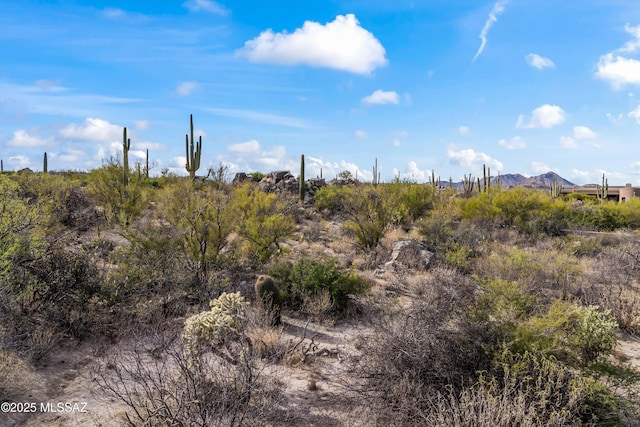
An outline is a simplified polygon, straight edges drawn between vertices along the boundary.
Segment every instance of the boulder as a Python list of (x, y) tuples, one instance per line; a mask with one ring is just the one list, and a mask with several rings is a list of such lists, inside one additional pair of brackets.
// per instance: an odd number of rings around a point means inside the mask
[(426, 270), (429, 266), (432, 258), (434, 254), (426, 249), (423, 244), (407, 240), (403, 241), (399, 241), (394, 244), (390, 260), (385, 263), (385, 269), (392, 269), (396, 270), (404, 268), (407, 269), (411, 269)]

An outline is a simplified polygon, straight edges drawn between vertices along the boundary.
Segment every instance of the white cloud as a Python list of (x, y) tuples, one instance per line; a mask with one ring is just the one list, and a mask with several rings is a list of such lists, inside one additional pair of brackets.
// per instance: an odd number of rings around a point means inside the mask
[(197, 89), (199, 86), (199, 84), (195, 82), (187, 81), (189, 82), (181, 82), (178, 86), (176, 90), (176, 93), (181, 96), (187, 96), (193, 93), (193, 91)]
[(60, 130), (60, 135), (65, 138), (75, 140), (85, 140), (103, 142), (109, 142), (118, 140), (122, 141), (123, 131), (123, 127), (118, 126), (101, 119), (95, 118), (86, 118), (83, 125), (71, 124)]
[(635, 120), (639, 125), (640, 123), (640, 104), (638, 104), (638, 106), (628, 114), (629, 117), (635, 119)]
[(398, 138), (394, 138), (392, 142), (393, 146), (398, 147), (399, 147), (403, 144), (401, 144), (401, 140)]
[(573, 149), (577, 149), (578, 145), (574, 138), (569, 136), (562, 136), (560, 139), (561, 144), (564, 148)]
[(228, 14), (229, 12), (226, 8), (219, 4), (215, 1), (211, 0), (189, 0), (183, 3), (184, 7), (193, 12), (203, 11), (223, 16)]
[(140, 141), (134, 140), (136, 141), (132, 141), (132, 145), (134, 145), (137, 149), (142, 150), (146, 150), (146, 149), (158, 151), (159, 150), (163, 150), (165, 149), (165, 145), (163, 144), (151, 141)]
[(563, 109), (556, 105), (545, 104), (533, 110), (529, 122), (525, 126), (525, 117), (522, 115), (519, 116), (516, 124), (516, 128), (549, 128), (563, 123), (566, 119), (566, 115)]
[(136, 129), (140, 130), (144, 130), (149, 128), (149, 121), (147, 120), (135, 120), (134, 123)]
[(529, 65), (538, 69), (551, 68), (556, 67), (553, 61), (549, 59), (533, 53), (528, 54), (524, 57), (526, 61)]
[(487, 41), (487, 36), (489, 31), (495, 22), (497, 22), (497, 16), (504, 11), (504, 7), (508, 2), (508, 0), (498, 0), (494, 5), (489, 15), (479, 36), (481, 40), (481, 44), (472, 61), (473, 63), (483, 51), (486, 45)]
[(470, 131), (469, 127), (465, 126), (459, 126), (458, 131), (458, 133), (462, 136), (468, 136), (470, 135)]
[(594, 132), (589, 128), (585, 126), (574, 126), (573, 130), (574, 134), (574, 138), (579, 140), (582, 139), (591, 139), (596, 137), (596, 133)]
[(503, 164), (499, 161), (482, 152), (477, 152), (472, 149), (463, 149), (458, 151), (448, 150), (448, 157), (451, 164), (474, 168), (477, 171), (484, 164), (497, 170), (502, 170)]
[(361, 100), (362, 103), (370, 105), (379, 104), (399, 104), (399, 98), (398, 94), (394, 91), (390, 91), (376, 90), (372, 94), (365, 97)]
[(235, 144), (228, 146), (228, 150), (233, 152), (244, 153), (254, 153), (259, 151), (261, 147), (257, 140), (251, 140), (246, 142)]
[(305, 129), (315, 128), (314, 125), (305, 120), (287, 116), (284, 116), (256, 111), (248, 110), (221, 108), (204, 108), (204, 110), (220, 116), (236, 118), (283, 126), (297, 128), (307, 128)]
[(359, 139), (364, 139), (368, 137), (368, 133), (366, 131), (362, 130), (356, 130), (355, 133), (355, 137)]
[(620, 48), (612, 52), (607, 53), (601, 56), (598, 62), (596, 76), (611, 83), (612, 87), (617, 90), (629, 85), (640, 85), (640, 60), (623, 56), (619, 54), (633, 54), (640, 49), (640, 25), (633, 27), (628, 24), (625, 27), (625, 31), (632, 35), (633, 39), (625, 44)]
[(553, 171), (557, 173), (558, 171), (541, 162), (540, 162), (535, 161), (531, 162), (531, 168), (533, 172), (533, 173), (537, 175), (546, 173), (550, 171)]
[(364, 170), (354, 163), (343, 160), (339, 162), (324, 161), (323, 159), (310, 156), (305, 156), (306, 166), (309, 176), (320, 176), (320, 171), (322, 168), (322, 174), (325, 179), (330, 180), (336, 178), (339, 173), (346, 170), (352, 173), (352, 175), (362, 181), (371, 181), (372, 177), (372, 172), (369, 170)]
[(27, 156), (23, 155), (16, 155), (18, 156), (13, 156), (9, 157), (9, 164), (13, 165), (17, 168), (25, 168), (30, 166), (31, 165), (31, 161), (30, 160)]
[(246, 56), (251, 62), (272, 63), (283, 65), (293, 65), (302, 64), (315, 67), (323, 67), (341, 70), (359, 74), (369, 74), (376, 68), (387, 64), (384, 47), (380, 43), (371, 33), (360, 26), (359, 22), (352, 13), (345, 16), (339, 14), (335, 20), (324, 25), (311, 21), (305, 21), (302, 28), (296, 29), (294, 33), (290, 34), (286, 32), (275, 33), (270, 29), (263, 32), (256, 38), (245, 42), (244, 48), (237, 53)]
[(395, 169), (394, 170), (394, 176), (399, 174), (401, 178), (406, 179), (413, 180), (419, 182), (424, 182), (431, 178), (431, 170), (421, 170), (418, 165), (415, 161), (408, 161), (406, 172), (401, 172)]
[(584, 183), (590, 180), (591, 174), (587, 171), (585, 171), (577, 169), (572, 169), (570, 173), (570, 178), (573, 180), (577, 180), (581, 182), (582, 183)]
[(86, 153), (84, 151), (70, 148), (67, 148), (62, 154), (58, 155), (58, 159), (63, 162), (76, 163), (82, 160), (86, 157)]
[(508, 149), (513, 150), (523, 149), (527, 146), (523, 139), (519, 136), (515, 136), (509, 140), (505, 139), (500, 139), (498, 143), (502, 146)]
[(48, 145), (54, 142), (54, 137), (42, 138), (37, 136), (31, 135), (25, 130), (18, 130), (13, 132), (13, 137), (8, 141), (8, 145), (11, 146), (27, 148), (30, 147), (39, 147)]
[(610, 113), (606, 113), (606, 117), (613, 123), (617, 123), (618, 122), (622, 119), (623, 115), (622, 113), (618, 114), (617, 118)]

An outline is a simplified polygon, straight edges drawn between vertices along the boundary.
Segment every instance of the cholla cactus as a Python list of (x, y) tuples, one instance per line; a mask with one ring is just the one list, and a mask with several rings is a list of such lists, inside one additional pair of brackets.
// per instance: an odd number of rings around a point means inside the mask
[(223, 293), (219, 298), (210, 302), (211, 310), (197, 314), (188, 318), (185, 322), (185, 328), (183, 334), (187, 352), (193, 355), (201, 354), (207, 347), (223, 345), (229, 336), (235, 336), (241, 332), (245, 311), (249, 305), (239, 293)]

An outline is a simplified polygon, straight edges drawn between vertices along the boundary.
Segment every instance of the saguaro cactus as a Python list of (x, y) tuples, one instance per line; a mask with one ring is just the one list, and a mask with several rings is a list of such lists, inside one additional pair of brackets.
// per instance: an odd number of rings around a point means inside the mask
[(3, 164), (3, 160), (0, 160), (0, 172), (4, 172)]
[(596, 185), (596, 192), (597, 198), (601, 201), (607, 199), (608, 195), (608, 179), (605, 179), (605, 175), (603, 172), (602, 181), (602, 185)]
[(548, 185), (550, 185), (549, 192), (551, 199), (555, 199), (560, 196), (561, 192), (562, 192), (563, 186), (558, 182), (557, 178), (554, 177), (553, 181)]
[(124, 127), (123, 136), (123, 183), (125, 186), (128, 185), (128, 174), (129, 170), (128, 163), (128, 153), (130, 149), (131, 142), (129, 138), (127, 138), (127, 129), (128, 128)]
[(373, 174), (372, 183), (375, 187), (376, 186), (379, 184), (380, 178), (380, 173), (378, 170), (378, 164), (377, 159), (376, 157), (375, 162), (373, 168)]
[(149, 178), (149, 151), (150, 150), (146, 149), (146, 163), (145, 170), (146, 178)]
[(47, 174), (48, 170), (47, 153), (45, 152), (44, 151), (43, 162), (43, 173)]
[(195, 179), (195, 172), (199, 169), (200, 165), (201, 156), (202, 140), (202, 136), (199, 136), (198, 142), (194, 145), (194, 134), (193, 117), (194, 116), (190, 115), (190, 140), (189, 135), (185, 135), (186, 139), (185, 148), (186, 146), (186, 169), (189, 173), (191, 179)]
[(299, 188), (299, 196), (300, 202), (304, 202), (305, 192), (305, 163), (304, 154), (302, 154), (301, 157), (300, 167)]
[(463, 195), (466, 197), (470, 197), (473, 192), (474, 187), (475, 183), (475, 179), (470, 173), (468, 177), (465, 173), (463, 180)]

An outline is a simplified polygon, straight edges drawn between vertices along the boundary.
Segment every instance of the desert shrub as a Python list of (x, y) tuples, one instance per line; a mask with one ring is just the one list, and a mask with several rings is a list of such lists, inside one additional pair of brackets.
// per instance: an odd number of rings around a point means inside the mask
[(327, 185), (329, 186), (322, 187), (315, 192), (315, 205), (318, 210), (322, 211), (326, 211), (330, 214), (335, 214), (339, 212), (341, 208), (343, 200), (348, 192), (352, 190), (349, 186)]
[(140, 216), (149, 203), (150, 195), (149, 191), (144, 184), (146, 178), (131, 174), (128, 180), (128, 185), (124, 185), (123, 178), (123, 167), (119, 158), (110, 158), (99, 168), (92, 170), (89, 174), (89, 180), (88, 193), (98, 206), (102, 207), (109, 222), (119, 224), (126, 227), (133, 223), (134, 219)]
[(234, 227), (235, 214), (230, 197), (227, 193), (211, 185), (189, 180), (183, 180), (166, 188), (161, 198), (163, 202), (162, 214), (177, 231), (185, 251), (192, 263), (193, 270), (199, 272), (201, 281), (205, 281), (210, 270), (214, 270), (223, 264), (222, 252), (228, 242), (228, 238)]
[(324, 304), (328, 312), (335, 311), (339, 312), (348, 308), (350, 296), (364, 293), (369, 288), (366, 280), (351, 271), (339, 268), (334, 259), (318, 259), (304, 257), (292, 264), (285, 263), (274, 266), (268, 273), (276, 279), (282, 293), (282, 297), (286, 304), (295, 309), (301, 309), (306, 303), (306, 307), (318, 307), (312, 302), (321, 303), (325, 291), (330, 297), (331, 305)]
[(120, 425), (133, 426), (179, 425), (184, 426), (231, 426), (277, 425), (288, 421), (289, 415), (282, 407), (283, 396), (281, 383), (268, 377), (258, 364), (259, 360), (247, 346), (237, 346), (238, 351), (233, 361), (222, 359), (207, 353), (196, 360), (187, 352), (182, 341), (175, 336), (156, 340), (137, 340), (131, 348), (119, 352), (94, 371), (94, 383), (99, 393), (107, 398), (114, 399), (125, 405), (124, 414), (117, 420)]
[(16, 401), (33, 388), (30, 382), (32, 376), (32, 372), (28, 364), (20, 358), (14, 353), (6, 349), (0, 348), (0, 402)]
[(397, 179), (390, 183), (381, 185), (379, 187), (380, 196), (384, 198), (391, 207), (392, 222), (395, 224), (402, 224), (409, 223), (418, 219), (433, 207), (434, 193), (432, 187), (424, 184), (420, 184), (409, 181)]
[(341, 210), (347, 219), (343, 226), (346, 232), (355, 236), (357, 244), (360, 248), (367, 251), (376, 247), (384, 235), (387, 228), (392, 222), (393, 202), (384, 197), (380, 186), (376, 187), (367, 187), (359, 191), (349, 191), (342, 200)]
[(265, 174), (259, 171), (255, 171), (253, 172), (246, 174), (253, 179), (254, 182), (259, 182), (264, 178)]
[(494, 200), (496, 195), (496, 191), (491, 191), (487, 192), (481, 192), (478, 196), (460, 200), (462, 218), (472, 222), (484, 229), (489, 229), (497, 227), (500, 225), (500, 218), (501, 210), (495, 204)]
[(458, 392), (451, 390), (438, 394), (430, 400), (424, 411), (424, 424), (441, 427), (450, 426), (508, 427), (516, 425), (534, 427), (580, 425), (587, 403), (597, 390), (593, 384), (552, 359), (539, 357), (531, 353), (519, 355), (506, 352), (497, 357), (497, 375), (481, 376), (478, 382)]
[(430, 251), (437, 253), (443, 251), (449, 241), (452, 240), (455, 234), (455, 225), (444, 210), (436, 210), (420, 219), (417, 223), (417, 227), (423, 238), (423, 242)]
[(108, 271), (106, 291), (110, 292), (109, 299), (118, 298), (125, 298), (130, 295), (148, 298), (159, 293), (168, 293), (181, 288), (175, 284), (189, 284), (191, 280), (191, 269), (185, 268), (185, 255), (181, 245), (181, 241), (175, 229), (167, 225), (150, 222), (133, 225), (124, 235), (129, 243), (120, 247), (110, 253), (109, 259), (116, 267)]
[(286, 204), (274, 194), (269, 194), (259, 190), (255, 185), (245, 184), (234, 189), (232, 196), (232, 204), (235, 215), (235, 229), (245, 242), (245, 249), (251, 258), (263, 262), (275, 255), (281, 249), (279, 244), (291, 235), (295, 229), (295, 222), (293, 216), (284, 210)]
[(558, 359), (574, 365), (589, 364), (610, 354), (618, 339), (618, 325), (609, 311), (600, 311), (594, 306), (584, 307), (556, 300), (543, 315), (534, 316), (518, 324), (515, 330), (511, 348), (521, 354), (529, 351)]
[(624, 223), (625, 227), (632, 229), (640, 229), (640, 197), (634, 197), (624, 202), (619, 204), (618, 207), (619, 211)]

